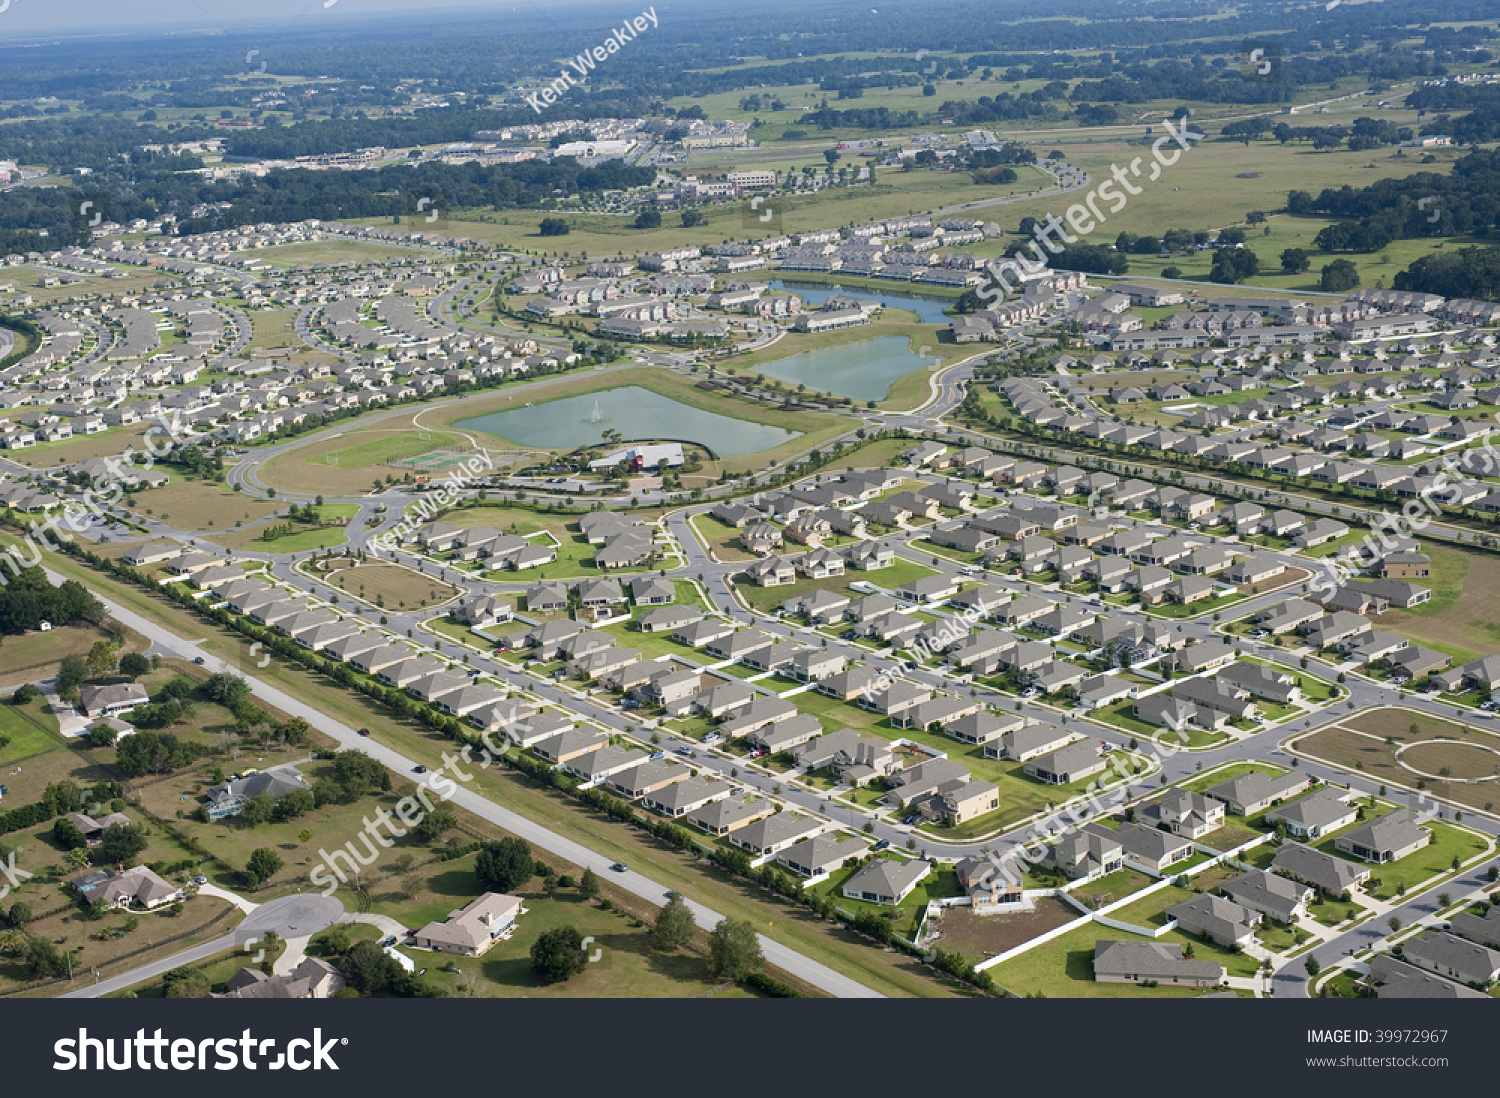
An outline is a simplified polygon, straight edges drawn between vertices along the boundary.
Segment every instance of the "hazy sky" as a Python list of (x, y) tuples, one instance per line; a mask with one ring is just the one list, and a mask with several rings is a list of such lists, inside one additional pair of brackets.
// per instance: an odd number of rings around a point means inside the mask
[[(422, 10), (476, 8), (499, 12), (516, 5), (516, 0), (438, 0), (429, 4), (419, 0), (334, 0), (330, 7), (324, 9), (325, 0), (0, 0), (0, 47), (13, 35), (32, 36), (39, 32), (85, 33), (96, 30), (116, 33), (133, 28), (172, 27), (186, 29), (206, 28), (246, 20), (289, 23), (295, 20), (298, 29), (316, 30), (317, 21), (356, 18), (362, 14), (416, 13)], [(546, 8), (575, 6), (578, 0), (539, 0)], [(633, 3), (622, 0), (622, 8), (633, 8)], [(521, 7), (535, 7), (526, 0), (521, 0)]]

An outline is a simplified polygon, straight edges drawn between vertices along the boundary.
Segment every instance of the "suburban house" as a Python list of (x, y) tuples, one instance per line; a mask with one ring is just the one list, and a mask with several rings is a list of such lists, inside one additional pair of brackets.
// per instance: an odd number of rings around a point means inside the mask
[(1276, 804), (1309, 788), (1311, 781), (1306, 775), (1296, 772), (1273, 774), (1262, 771), (1252, 771), (1235, 776), (1208, 789), (1208, 795), (1224, 801), (1232, 813), (1242, 816), (1253, 816)]
[(842, 894), (848, 898), (881, 905), (894, 906), (903, 902), (923, 879), (932, 872), (932, 865), (924, 859), (898, 860), (877, 857), (869, 862), (846, 880), (842, 887)]
[(1162, 985), (1210, 988), (1219, 986), (1226, 977), (1226, 969), (1222, 965), (1212, 962), (1182, 959), (1182, 946), (1178, 944), (1137, 940), (1125, 941), (1098, 940), (1095, 945), (1094, 976), (1096, 982), (1141, 984), (1149, 981)]
[(1108, 762), (1098, 749), (1098, 745), (1093, 740), (1084, 740), (1035, 757), (1024, 763), (1023, 770), (1027, 775), (1049, 784), (1068, 784), (1085, 779), (1105, 769)]
[(1380, 863), (1397, 861), (1416, 852), (1431, 842), (1433, 837), (1431, 832), (1417, 824), (1417, 816), (1409, 809), (1400, 809), (1353, 829), (1335, 840), (1335, 849), (1365, 861)]
[(1352, 862), (1289, 840), (1279, 846), (1270, 866), (1273, 871), (1317, 888), (1326, 895), (1337, 898), (1360, 887), (1370, 876), (1370, 869)]
[(1159, 800), (1142, 807), (1139, 814), (1144, 822), (1153, 826), (1163, 826), (1172, 833), (1194, 841), (1224, 825), (1225, 805), (1216, 799), (1197, 793), (1175, 789)]
[(520, 898), (488, 891), (460, 909), (452, 911), (444, 921), (428, 923), (413, 935), (414, 945), (418, 948), (475, 957), (482, 956), (497, 942), (510, 936), (519, 915), (525, 912)]
[(103, 902), (107, 908), (150, 910), (184, 899), (185, 893), (181, 886), (170, 883), (144, 865), (118, 871), (98, 869), (70, 883), (86, 903)]
[(1270, 824), (1283, 824), (1288, 832), (1300, 839), (1319, 839), (1354, 822), (1357, 817), (1357, 808), (1343, 800), (1348, 794), (1329, 786), (1324, 786), (1307, 795), (1266, 812), (1265, 820)]
[(149, 697), (145, 687), (137, 683), (122, 683), (96, 687), (84, 686), (79, 691), (80, 709), (86, 717), (110, 717), (130, 710), (149, 701)]
[(1285, 924), (1306, 914), (1306, 904), (1314, 897), (1314, 890), (1305, 884), (1257, 869), (1248, 872), (1221, 885), (1220, 890), (1223, 895), (1241, 905), (1259, 913), (1276, 922)]
[(1176, 920), (1180, 932), (1200, 935), (1226, 948), (1242, 947), (1252, 942), (1262, 917), (1259, 913), (1225, 898), (1206, 893), (1167, 909), (1167, 917)]

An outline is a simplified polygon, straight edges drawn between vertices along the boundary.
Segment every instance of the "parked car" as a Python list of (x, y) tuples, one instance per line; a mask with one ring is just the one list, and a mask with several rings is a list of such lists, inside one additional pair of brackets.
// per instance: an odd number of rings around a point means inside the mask
[(876, 851), (880, 851), (889, 848), (890, 844), (890, 840), (882, 839), (874, 845), (873, 849)]
[(208, 877), (200, 875), (193, 878), (193, 884), (201, 886), (208, 884)]

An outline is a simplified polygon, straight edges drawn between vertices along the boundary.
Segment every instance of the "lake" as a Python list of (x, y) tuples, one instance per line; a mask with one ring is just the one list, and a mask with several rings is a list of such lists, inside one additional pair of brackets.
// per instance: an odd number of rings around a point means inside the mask
[(890, 308), (903, 309), (916, 313), (922, 323), (946, 325), (953, 319), (941, 311), (955, 302), (955, 298), (928, 298), (906, 293), (877, 293), (864, 290), (842, 290), (835, 284), (786, 283), (780, 280), (773, 280), (768, 283), (773, 289), (798, 294), (809, 307), (819, 307), (835, 293), (868, 301), (878, 302)]
[(810, 350), (755, 367), (754, 371), (794, 385), (805, 384), (811, 389), (861, 400), (882, 400), (888, 395), (891, 384), (897, 379), (917, 369), (929, 367), (938, 361), (938, 357), (915, 354), (909, 348), (909, 340), (902, 336), (889, 336)]
[(731, 457), (768, 450), (800, 436), (798, 432), (704, 411), (638, 386), (626, 386), (498, 412), (455, 423), (454, 427), (486, 433), (531, 448), (568, 450), (603, 442), (605, 430), (618, 430), (625, 441), (668, 440), (699, 443), (718, 457)]

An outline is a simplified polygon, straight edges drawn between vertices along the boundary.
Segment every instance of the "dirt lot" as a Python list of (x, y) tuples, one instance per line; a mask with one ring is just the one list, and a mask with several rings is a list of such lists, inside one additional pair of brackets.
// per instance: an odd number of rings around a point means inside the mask
[(959, 952), (971, 961), (978, 961), (1015, 947), (1053, 928), (1078, 918), (1080, 913), (1062, 900), (1046, 897), (1036, 899), (1034, 910), (992, 915), (977, 915), (968, 907), (949, 908), (941, 916), (941, 934), (937, 944), (946, 950)]
[(1254, 595), (1302, 584), (1309, 578), (1310, 574), (1306, 569), (1289, 569), (1286, 573), (1258, 583), (1239, 584), (1238, 590), (1243, 594)]

